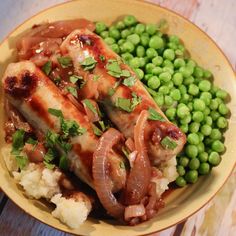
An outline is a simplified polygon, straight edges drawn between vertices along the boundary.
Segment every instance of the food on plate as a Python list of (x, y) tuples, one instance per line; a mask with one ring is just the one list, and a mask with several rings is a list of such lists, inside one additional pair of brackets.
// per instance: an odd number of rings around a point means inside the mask
[(132, 16), (127, 16), (108, 28), (103, 22), (94, 23), (85, 19), (53, 22), (34, 26), (17, 42), (18, 61), (9, 64), (2, 79), (5, 98), (6, 121), (4, 125), (6, 145), (1, 151), (8, 169), (30, 198), (39, 199), (43, 198), (57, 206), (51, 214), (72, 228), (77, 228), (91, 215), (96, 218), (99, 214), (112, 217), (124, 224), (135, 225), (153, 218), (160, 208), (164, 207), (163, 194), (173, 180), (180, 187), (197, 181), (198, 173), (202, 175), (210, 172), (211, 167), (219, 165), (221, 158), (219, 154), (226, 150), (222, 141), (222, 129), (226, 129), (229, 110), (223, 101), (228, 98), (227, 92), (212, 85), (210, 79), (211, 73), (196, 65), (194, 61), (188, 58), (183, 45), (177, 36), (168, 36), (164, 31), (168, 28), (165, 20), (159, 24), (141, 24)]

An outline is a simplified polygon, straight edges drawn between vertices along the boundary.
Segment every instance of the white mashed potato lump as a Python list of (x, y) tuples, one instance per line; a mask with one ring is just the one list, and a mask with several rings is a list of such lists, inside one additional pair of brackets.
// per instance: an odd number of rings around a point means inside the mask
[(30, 197), (37, 199), (42, 198), (51, 199), (53, 195), (54, 195), (60, 192), (60, 188), (58, 182), (62, 173), (56, 170), (52, 170), (45, 168), (38, 164), (31, 163), (20, 172), (13, 172), (14, 177), (17, 181), (24, 189), (27, 195)]
[(52, 213), (52, 215), (72, 228), (77, 228), (86, 220), (88, 215), (91, 210), (91, 206), (90, 202), (86, 201), (86, 198), (84, 202), (83, 199), (70, 198), (68, 199), (64, 197), (62, 197), (62, 194), (56, 194), (51, 200), (55, 205), (56, 203), (56, 208)]

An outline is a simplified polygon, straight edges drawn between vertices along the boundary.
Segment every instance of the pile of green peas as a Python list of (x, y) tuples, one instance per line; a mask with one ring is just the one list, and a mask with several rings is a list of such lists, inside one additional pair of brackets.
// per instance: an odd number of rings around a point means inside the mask
[(177, 157), (177, 170), (179, 175), (175, 182), (179, 187), (183, 187), (188, 183), (195, 183), (198, 179), (199, 175), (205, 175), (209, 173), (213, 167), (217, 166), (221, 161), (221, 154), (225, 152), (224, 139), (223, 134), (228, 125), (229, 109), (225, 104), (229, 99), (229, 94), (224, 90), (214, 85), (212, 81), (212, 73), (199, 66), (195, 61), (190, 58), (188, 53), (178, 36), (164, 34), (161, 28), (156, 24), (145, 24), (138, 22), (134, 16), (128, 15), (108, 28), (103, 22), (96, 22), (96, 33), (100, 35), (113, 51), (117, 53), (122, 57), (124, 61), (132, 67), (144, 84), (146, 88), (171, 122), (175, 123), (186, 134), (187, 142), (183, 150)]

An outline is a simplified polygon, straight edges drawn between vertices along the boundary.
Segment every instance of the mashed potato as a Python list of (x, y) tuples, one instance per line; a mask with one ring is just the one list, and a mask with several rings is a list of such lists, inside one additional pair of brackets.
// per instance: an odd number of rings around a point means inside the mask
[(60, 193), (60, 187), (58, 183), (59, 180), (62, 173), (60, 171), (56, 170), (51, 170), (46, 168), (39, 164), (30, 163), (27, 167), (26, 167), (20, 172), (13, 172), (13, 175), (15, 179), (24, 189), (27, 195), (28, 196), (32, 198), (38, 199), (42, 198), (51, 199), (52, 196), (58, 193)]
[(161, 164), (161, 166), (157, 168), (160, 170), (161, 174), (161, 176), (156, 177), (152, 178), (152, 182), (156, 183), (156, 191), (158, 196), (160, 197), (169, 187), (168, 188), (169, 183), (174, 181), (178, 176), (178, 174), (176, 168), (177, 163), (176, 161), (176, 157), (173, 157), (173, 158), (166, 162)]
[(52, 215), (72, 228), (76, 228), (80, 225), (86, 220), (88, 215), (91, 210), (91, 203), (85, 200), (84, 202), (82, 198), (70, 198), (68, 199), (64, 197), (62, 197), (62, 194), (57, 194), (50, 200), (56, 205), (56, 209), (52, 212)]

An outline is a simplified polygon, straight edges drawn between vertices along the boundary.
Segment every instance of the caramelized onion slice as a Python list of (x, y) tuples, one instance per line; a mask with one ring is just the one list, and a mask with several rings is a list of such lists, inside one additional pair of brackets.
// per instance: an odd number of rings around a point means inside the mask
[(129, 222), (132, 218), (140, 217), (145, 215), (145, 208), (143, 204), (140, 204), (136, 205), (131, 205), (125, 208), (125, 214), (124, 212), (125, 221)]
[(130, 205), (139, 204), (140, 202), (147, 193), (149, 184), (150, 182), (151, 174), (151, 170), (150, 163), (145, 145), (144, 138), (144, 134), (146, 123), (148, 116), (148, 114), (146, 110), (145, 110), (141, 112), (136, 124), (134, 128), (134, 137), (135, 147), (138, 152), (137, 156), (133, 164), (133, 168), (131, 170), (128, 179), (127, 178), (127, 183), (125, 191), (125, 203), (126, 205)]
[(95, 152), (94, 151), (93, 160), (93, 174), (95, 189), (99, 198), (100, 201), (105, 209), (107, 210), (108, 214), (118, 219), (124, 218), (123, 217), (125, 207), (121, 204), (119, 203), (115, 197), (112, 192), (111, 187), (107, 173), (107, 161), (108, 155), (112, 148), (122, 137), (121, 133), (114, 129), (115, 128), (111, 128), (105, 132), (101, 137), (99, 140), (98, 145)]

